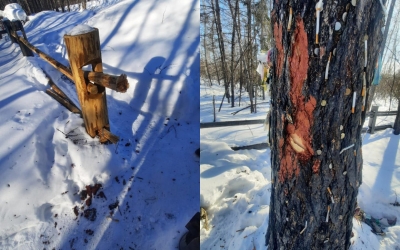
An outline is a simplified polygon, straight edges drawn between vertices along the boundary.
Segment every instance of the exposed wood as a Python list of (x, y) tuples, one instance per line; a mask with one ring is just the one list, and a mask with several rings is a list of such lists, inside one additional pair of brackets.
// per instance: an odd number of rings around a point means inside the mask
[[(47, 74), (45, 74), (49, 84), (54, 91), (59, 95), (64, 98), (68, 98), (64, 92), (55, 84)], [(69, 99), (68, 101), (70, 101)]]
[(55, 84), (49, 76), (45, 73), (46, 79), (47, 79), (49, 84), (54, 92), (61, 98), (65, 99), (66, 102), (70, 103), (71, 107), (72, 108), (68, 108), (71, 112), (76, 113), (82, 114), (80, 110), (66, 94)]
[(97, 86), (98, 90), (98, 94), (90, 94), (87, 90), (87, 86), (90, 82), (85, 79), (82, 67), (87, 65), (91, 65), (94, 72), (101, 72), (103, 71), (100, 46), (99, 33), (98, 29), (94, 28), (93, 30), (87, 33), (72, 36), (70, 35), (65, 35), (64, 38), (70, 62), (73, 79), (75, 83), (85, 125), (85, 127), (87, 132), (92, 138), (99, 134), (105, 128), (110, 131), (105, 90), (103, 86)]
[(88, 83), (87, 86), (87, 92), (88, 90), (89, 94), (94, 95), (99, 93), (99, 91), (97, 85), (90, 83)]
[(72, 75), (72, 71), (67, 67), (57, 61), (48, 55), (44, 53), (35, 47), (26, 40), (24, 38), (18, 37), (18, 40), (24, 44), (31, 50), (36, 53), (43, 59), (58, 70), (69, 78), (69, 79), (74, 80)]
[(53, 89), (46, 89), (46, 93), (56, 100), (65, 107), (71, 112), (74, 113), (81, 114), (81, 112), (75, 105), (71, 103), (66, 99), (65, 99), (54, 91)]
[(124, 74), (117, 76), (109, 75), (102, 72), (97, 72), (85, 71), (84, 73), (85, 79), (86, 79), (92, 82), (100, 85), (104, 87), (112, 89), (118, 92), (125, 93), (129, 87), (129, 82), (128, 84), (127, 76)]
[(106, 129), (102, 129), (99, 134), (100, 140), (102, 142), (110, 141), (111, 142), (115, 144), (119, 141), (119, 137), (113, 134), (109, 131)]

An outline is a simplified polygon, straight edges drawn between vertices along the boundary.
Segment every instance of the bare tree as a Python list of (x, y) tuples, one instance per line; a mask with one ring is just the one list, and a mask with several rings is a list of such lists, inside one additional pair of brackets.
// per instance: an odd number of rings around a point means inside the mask
[(233, 5), (230, 0), (228, 0), (229, 7), (231, 12), (233, 25), (232, 26), (231, 45), (231, 63), (230, 72), (231, 78), (230, 76), (231, 90), (231, 107), (234, 107), (234, 96), (235, 77), (234, 78), (235, 72), (234, 66), (235, 52), (235, 43), (236, 25), (237, 25), (236, 18), (237, 14), (239, 10), (239, 0), (235, 0), (235, 4)]
[(221, 18), (220, 14), (221, 10), (220, 9), (219, 0), (213, 0), (211, 1), (212, 5), (212, 8), (214, 12), (216, 25), (217, 29), (216, 28), (218, 39), (219, 47), (221, 59), (222, 72), (224, 83), (225, 90), (225, 94), (224, 97), (226, 97), (228, 101), (229, 102), (230, 102), (229, 98), (230, 98), (228, 87), (229, 86), (228, 79), (226, 60), (225, 48), (224, 37), (222, 31)]

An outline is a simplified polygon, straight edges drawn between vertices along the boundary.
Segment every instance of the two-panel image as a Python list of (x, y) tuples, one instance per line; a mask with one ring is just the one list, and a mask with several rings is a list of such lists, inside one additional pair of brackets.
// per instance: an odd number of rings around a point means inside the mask
[(400, 250), (400, 69), (399, 3), (394, 0), (287, 0), (34, 0), (0, 0), (0, 185), (0, 249), (51, 249), (186, 250), (394, 249)]

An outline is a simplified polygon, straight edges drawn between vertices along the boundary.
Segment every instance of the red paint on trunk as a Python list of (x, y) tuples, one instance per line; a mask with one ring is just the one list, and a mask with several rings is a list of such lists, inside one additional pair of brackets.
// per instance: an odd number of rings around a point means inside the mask
[(283, 157), (280, 158), (281, 162), (280, 169), (278, 173), (278, 177), (280, 182), (284, 182), (284, 180), (288, 178), (293, 176), (293, 174), (298, 175), (300, 170), (299, 168), (298, 161), (295, 157), (294, 159), (295, 154), (294, 150), (288, 145), (289, 141), (286, 141), (286, 145), (287, 144), (282, 153)]
[[(304, 24), (302, 18), (296, 17), (296, 28), (294, 34), (294, 41), (289, 61), (289, 68), (291, 84), (290, 94), (290, 99), (294, 109), (292, 116), (293, 124), (288, 124), (286, 129), (287, 133), (284, 148), (281, 148), (281, 161), (279, 173), (279, 179), (282, 183), (285, 179), (292, 178), (294, 173), (297, 177), (300, 170), (300, 164), (304, 164), (308, 162), (314, 154), (312, 146), (312, 138), (310, 132), (313, 120), (313, 112), (316, 106), (316, 99), (310, 95), (307, 101), (303, 93), (303, 85), (307, 78), (308, 64), (309, 60), (307, 35), (304, 29)], [(275, 23), (274, 32), (275, 38), (277, 37), (276, 33), (279, 33), (279, 28)], [(319, 169), (320, 162), (316, 161), (313, 165), (313, 169)], [(293, 142), (293, 138), (297, 139), (296, 143)], [(278, 55), (279, 53), (278, 43), (277, 42)], [(278, 60), (278, 69), (279, 67), (279, 58)], [(281, 50), (283, 54), (283, 48)]]
[(320, 160), (316, 160), (314, 163), (313, 167), (312, 168), (314, 174), (318, 173), (320, 168), (321, 161)]
[(276, 70), (277, 76), (279, 77), (282, 71), (283, 67), (284, 53), (282, 41), (282, 24), (278, 25), (277, 22), (274, 25), (274, 35), (275, 43), (277, 51), (276, 62), (277, 69)]

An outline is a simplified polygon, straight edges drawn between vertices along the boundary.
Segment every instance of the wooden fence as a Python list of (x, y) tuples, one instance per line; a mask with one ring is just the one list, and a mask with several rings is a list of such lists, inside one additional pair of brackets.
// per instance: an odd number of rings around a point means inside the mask
[[(110, 132), (110, 127), (107, 106), (105, 88), (109, 88), (123, 93), (129, 88), (129, 84), (126, 75), (114, 76), (103, 73), (100, 45), (99, 31), (95, 28), (83, 34), (73, 35), (64, 35), (64, 39), (70, 63), (70, 68), (62, 64), (29, 43), (21, 21), (15, 21), (3, 20), (2, 24), (6, 30), (0, 31), (0, 35), (7, 33), (11, 42), (19, 45), (24, 56), (33, 56), (35, 52), (43, 59), (62, 73), (75, 83), (77, 94), (80, 103), (81, 111), (59, 87), (48, 78), (51, 88), (45, 91), (72, 112), (80, 114), (84, 120), (85, 128), (88, 134), (93, 138), (98, 135), (102, 143), (108, 142), (117, 143), (119, 138)], [(86, 71), (81, 68), (87, 65), (92, 65), (92, 71)], [(18, 35), (18, 32), (22, 33), (22, 37)]]
[[(367, 132), (371, 134), (375, 133), (375, 131), (384, 130), (387, 128), (392, 128), (394, 127), (390, 124), (376, 126), (376, 121), (378, 116), (390, 116), (397, 115), (397, 111), (384, 111), (378, 112), (378, 106), (372, 106), (371, 111), (366, 113), (367, 117), (370, 117), (368, 128), (363, 128), (362, 131), (363, 133)], [(232, 126), (248, 125), (263, 124), (265, 121), (265, 119), (259, 119), (255, 120), (248, 120), (230, 121), (216, 122), (200, 123), (200, 129), (209, 128), (223, 127)]]

